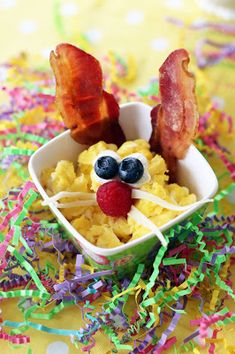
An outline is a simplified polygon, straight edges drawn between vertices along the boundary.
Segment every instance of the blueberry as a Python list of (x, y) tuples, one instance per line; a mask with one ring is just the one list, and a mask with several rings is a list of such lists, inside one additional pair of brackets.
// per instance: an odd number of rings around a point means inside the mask
[(138, 181), (143, 175), (144, 171), (144, 169), (143, 165), (139, 159), (132, 157), (128, 157), (124, 159), (123, 159), (120, 165), (119, 166), (119, 176), (121, 179), (123, 181), (127, 183), (134, 183)]
[(103, 156), (99, 158), (98, 158), (94, 166), (95, 171), (98, 176), (103, 179), (110, 179), (117, 175), (118, 171), (118, 164), (116, 160), (113, 157), (109, 156)]

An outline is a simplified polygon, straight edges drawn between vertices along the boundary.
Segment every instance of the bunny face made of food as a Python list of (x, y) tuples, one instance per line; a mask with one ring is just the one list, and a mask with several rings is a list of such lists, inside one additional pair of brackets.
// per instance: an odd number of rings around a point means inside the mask
[[(124, 142), (119, 148), (114, 144), (108, 144), (102, 141), (93, 145), (79, 154), (76, 167), (71, 161), (59, 161), (55, 167), (44, 170), (41, 179), (42, 183), (51, 199), (78, 232), (94, 245), (107, 248), (116, 247), (138, 238), (152, 230), (156, 233), (158, 228), (181, 213), (197, 201), (194, 194), (190, 194), (188, 189), (175, 184), (168, 184), (167, 166), (163, 158), (159, 155), (151, 152), (149, 143), (141, 139)], [(123, 175), (122, 164), (130, 159), (137, 159), (143, 165), (143, 172), (139, 179), (131, 182), (127, 181), (128, 173)], [(112, 157), (118, 167), (114, 173), (113, 165), (105, 164), (105, 171), (100, 172), (96, 167), (100, 159)], [(97, 195), (101, 194), (101, 202)], [(164, 243), (164, 238), (160, 241)]]
[(119, 116), (119, 107), (113, 95), (103, 90), (101, 65), (95, 58), (76, 47), (69, 44), (59, 44), (55, 52), (51, 52), (50, 61), (56, 80), (56, 102), (65, 124), (71, 130), (71, 137), (80, 144), (91, 146), (79, 155), (76, 169), (70, 161), (60, 161), (56, 167), (43, 172), (42, 181), (50, 197), (44, 204), (54, 203), (77, 230), (92, 243), (101, 247), (115, 247), (153, 231), (165, 247), (167, 243), (158, 227), (177, 216), (181, 212), (194, 205), (196, 198), (187, 188), (168, 183), (168, 171), (170, 171), (170, 180), (175, 180), (176, 159), (183, 158), (197, 129), (198, 119), (194, 89), (194, 77), (187, 69), (189, 58), (188, 53), (182, 48), (170, 54), (160, 69), (159, 82), (161, 103), (151, 111), (152, 133), (149, 143), (143, 140), (127, 141), (118, 120)]

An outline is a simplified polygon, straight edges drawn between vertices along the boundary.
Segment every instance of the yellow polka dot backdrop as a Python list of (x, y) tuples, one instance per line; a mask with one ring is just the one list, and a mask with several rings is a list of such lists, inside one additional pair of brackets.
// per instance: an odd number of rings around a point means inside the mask
[[(33, 65), (39, 65), (49, 69), (48, 58), (50, 51), (58, 42), (70, 42), (92, 52), (101, 60), (110, 51), (126, 58), (131, 55), (136, 65), (136, 74), (133, 80), (127, 84), (134, 88), (146, 84), (150, 78), (157, 77), (159, 66), (170, 52), (176, 48), (183, 47), (194, 53), (197, 41), (203, 38), (215, 39), (221, 38), (222, 43), (231, 39), (222, 34), (205, 28), (197, 31), (188, 29), (189, 24), (210, 21), (220, 22), (224, 20), (207, 12), (195, 1), (177, 0), (157, 1), (149, 0), (145, 2), (138, 0), (130, 0), (126, 3), (103, 0), (75, 1), (55, 0), (48, 1), (14, 0), (0, 0), (1, 45), (0, 60), (6, 60), (22, 51), (29, 53)], [(218, 97), (222, 93), (226, 97), (225, 108), (231, 114), (231, 91), (228, 86), (233, 86), (233, 82), (229, 74), (225, 85), (222, 80), (224, 68), (228, 71), (232, 64), (225, 61), (221, 64), (216, 72), (211, 73), (210, 69), (205, 70), (205, 78), (208, 91), (213, 93), (217, 92)], [(185, 24), (177, 26), (170, 21), (172, 18)]]

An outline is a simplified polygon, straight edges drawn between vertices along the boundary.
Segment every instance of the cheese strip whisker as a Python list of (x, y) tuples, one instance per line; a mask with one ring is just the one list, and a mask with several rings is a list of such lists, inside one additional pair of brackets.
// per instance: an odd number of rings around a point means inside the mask
[(156, 225), (149, 219), (138, 209), (134, 206), (132, 206), (128, 214), (128, 216), (132, 218), (139, 224), (147, 228), (155, 234), (161, 243), (164, 247), (167, 247), (167, 243), (168, 244), (162, 233)]
[(213, 202), (213, 199), (206, 199), (198, 201), (194, 203), (183, 206), (172, 204), (162, 199), (155, 195), (148, 192), (136, 189), (132, 189), (132, 198), (135, 199), (147, 200), (152, 202), (163, 207), (164, 208), (171, 210), (178, 211), (185, 211), (193, 207), (205, 204), (211, 202)]
[[(41, 203), (43, 206), (48, 205), (51, 203), (53, 203), (62, 198), (69, 197), (80, 197), (80, 199), (90, 201), (96, 201), (96, 195), (95, 193), (79, 192), (73, 192), (61, 191), (55, 195), (49, 198), (48, 198)], [(67, 202), (66, 204), (68, 204)], [(89, 205), (88, 203), (87, 205)], [(94, 205), (93, 203), (92, 205)]]
[(66, 203), (60, 203), (54, 202), (53, 204), (58, 208), (67, 208), (83, 206), (93, 206), (98, 205), (96, 201), (97, 200), (81, 200), (79, 201), (72, 202)]

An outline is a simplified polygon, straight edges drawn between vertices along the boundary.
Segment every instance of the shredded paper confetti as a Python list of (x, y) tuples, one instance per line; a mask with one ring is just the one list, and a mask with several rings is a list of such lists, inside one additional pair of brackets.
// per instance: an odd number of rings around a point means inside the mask
[[(200, 118), (199, 134), (196, 142), (198, 147), (207, 158), (215, 156), (223, 166), (223, 173), (227, 181), (215, 197), (214, 205), (206, 215), (195, 214), (191, 221), (165, 234), (167, 239), (175, 237), (175, 246), (169, 250), (162, 246), (157, 253), (152, 268), (145, 269), (144, 264), (140, 264), (132, 277), (118, 280), (113, 277), (112, 270), (100, 271), (84, 263), (84, 259), (66, 237), (64, 232), (49, 211), (41, 206), (40, 197), (33, 183), (29, 180), (27, 165), (29, 158), (37, 148), (64, 130), (63, 125), (56, 112), (53, 89), (54, 85), (50, 73), (30, 69), (27, 64), (27, 58), (20, 58), (1, 66), (1, 70), (5, 72), (6, 84), (1, 89), (5, 97), (0, 113), (0, 131), (1, 151), (0, 168), (1, 190), (0, 219), (0, 300), (7, 303), (11, 298), (18, 298), (18, 310), (22, 315), (22, 322), (11, 321), (2, 313), (0, 332), (0, 339), (8, 342), (10, 346), (25, 346), (30, 349), (30, 337), (27, 332), (30, 328), (35, 330), (70, 337), (73, 344), (78, 351), (90, 353), (96, 344), (95, 335), (100, 330), (109, 338), (113, 354), (123, 349), (130, 353), (148, 353), (157, 354), (171, 350), (177, 353), (179, 348), (184, 351), (198, 353), (201, 347), (207, 346), (209, 353), (214, 353), (218, 346), (223, 347), (224, 352), (232, 352), (235, 348), (219, 338), (221, 331), (225, 326), (235, 322), (235, 315), (226, 305), (226, 300), (235, 298), (231, 276), (231, 267), (234, 262), (235, 248), (233, 238), (235, 227), (235, 215), (224, 214), (224, 200), (235, 188), (235, 168), (234, 155), (223, 144), (221, 139), (224, 133), (234, 137), (234, 130), (231, 117), (212, 103), (204, 110)], [(131, 93), (121, 85), (133, 79), (135, 72), (129, 70), (134, 67), (132, 57), (125, 61), (113, 52), (103, 58), (108, 68), (105, 78), (107, 86), (121, 102), (133, 99), (153, 104), (159, 103), (157, 81), (150, 81), (146, 87)], [(82, 311), (83, 320), (87, 323), (83, 328), (72, 329), (54, 328), (49, 321), (69, 307), (77, 304), (76, 311)], [(179, 321), (188, 311), (189, 302), (194, 304), (195, 316), (188, 325), (188, 336), (180, 341), (175, 334)], [(47, 324), (40, 324), (40, 320), (47, 320)], [(127, 306), (132, 308), (131, 315)]]
[(171, 23), (179, 27), (195, 31), (201, 31), (212, 30), (216, 33), (226, 35), (227, 37), (226, 42), (220, 42), (203, 37), (198, 40), (195, 46), (195, 55), (197, 62), (199, 68), (204, 68), (215, 65), (226, 59), (234, 63), (235, 57), (235, 45), (234, 41), (235, 29), (235, 25), (232, 23), (221, 23), (209, 22), (204, 20), (196, 21), (192, 23), (188, 24), (184, 23), (181, 19), (171, 17), (167, 17), (166, 20)]

